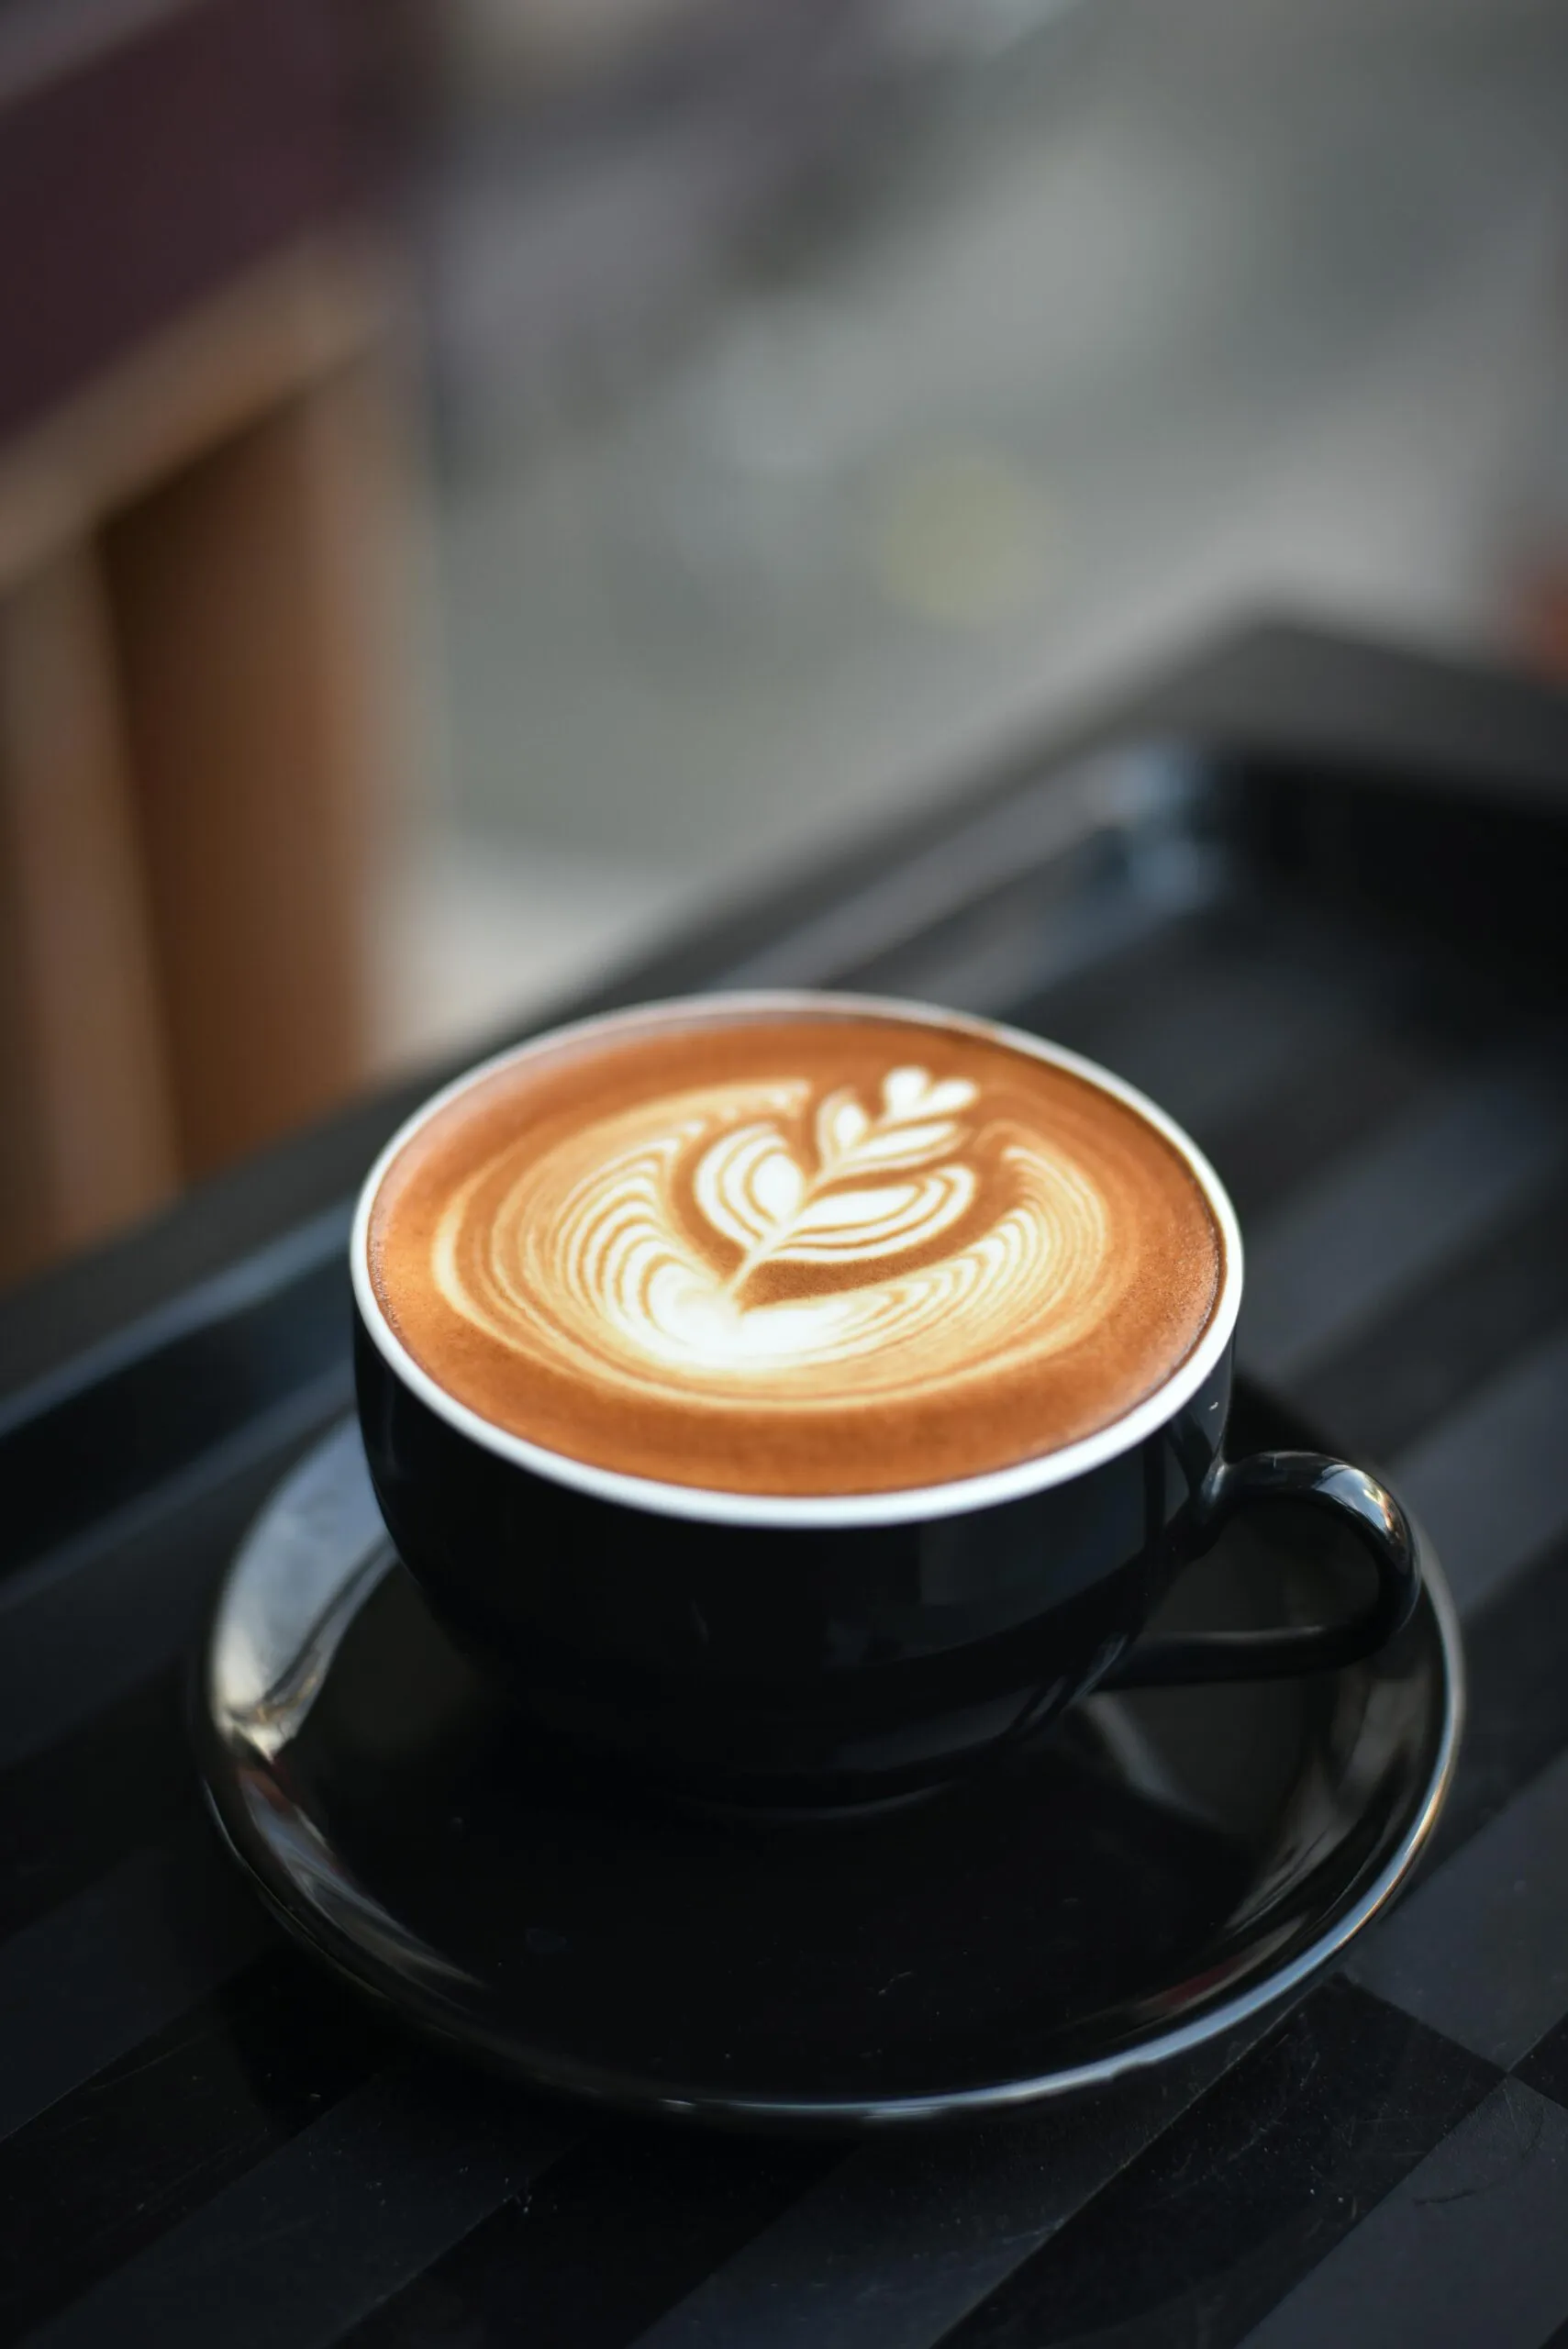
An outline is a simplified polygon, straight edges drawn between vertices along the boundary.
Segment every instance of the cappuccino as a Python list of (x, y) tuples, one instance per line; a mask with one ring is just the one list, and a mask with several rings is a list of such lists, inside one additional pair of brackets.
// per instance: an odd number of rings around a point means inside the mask
[(496, 1429), (590, 1466), (712, 1491), (786, 1496), (877, 1493), (929, 1486), (1032, 1460), (1109, 1427), (1169, 1380), (1205, 1334), (1224, 1282), (1224, 1240), (1201, 1181), (1178, 1145), (1115, 1091), (1000, 1032), (891, 1008), (797, 999), (786, 1007), (694, 1002), (567, 1032), (482, 1072), (423, 1119), (392, 1157), (369, 1214), (368, 1270), (381, 1315), (434, 1385)]

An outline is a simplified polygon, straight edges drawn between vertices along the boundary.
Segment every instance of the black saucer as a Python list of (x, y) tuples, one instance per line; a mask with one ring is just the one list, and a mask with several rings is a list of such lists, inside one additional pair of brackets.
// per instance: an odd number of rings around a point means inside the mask
[[(1181, 2053), (1301, 1987), (1389, 1898), (1429, 1833), (1451, 1776), (1458, 1733), (1462, 1661), (1451, 1599), (1428, 1553), (1427, 1594), (1409, 1630), (1371, 1664), (1297, 1682), (1097, 1698), (1078, 1708), (1034, 1753), (901, 1809), (819, 1821), (758, 1820), (684, 1810), (623, 1779), (600, 1780), (531, 1737), (439, 1631), (384, 1539), (351, 1422), (326, 1440), (284, 1486), (248, 1538), (218, 1598), (200, 1709), (204, 1769), (221, 1827), (277, 1913), (307, 1945), (422, 2027), (524, 2078), (632, 2108), (751, 2122), (883, 2122), (1026, 2105)], [(1262, 1621), (1314, 1607), (1347, 1567), (1322, 1520), (1282, 1514), (1235, 1532), (1184, 1580), (1170, 1627)]]

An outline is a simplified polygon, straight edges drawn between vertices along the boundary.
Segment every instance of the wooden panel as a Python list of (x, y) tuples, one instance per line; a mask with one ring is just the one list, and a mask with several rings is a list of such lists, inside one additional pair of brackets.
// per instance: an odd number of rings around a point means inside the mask
[(387, 699), (386, 524), (395, 507), (384, 368), (348, 366), (291, 399), (130, 508), (105, 535), (162, 985), (178, 1130), (187, 1173), (213, 1168), (340, 1099), (367, 1072), (370, 933), (386, 807), (377, 728)]
[(153, 968), (117, 708), (110, 642), (98, 575), (88, 548), (61, 550), (49, 564), (0, 596), (0, 1278), (14, 1276), (156, 1206), (172, 1192), (177, 1169)]

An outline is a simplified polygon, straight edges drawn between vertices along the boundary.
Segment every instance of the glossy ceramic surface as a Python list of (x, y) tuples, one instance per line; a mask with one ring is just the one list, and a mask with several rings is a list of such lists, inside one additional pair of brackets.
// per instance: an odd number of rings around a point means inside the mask
[[(1026, 2105), (1181, 2053), (1301, 1987), (1388, 1898), (1431, 1831), (1453, 1764), (1461, 1702), (1458, 1635), (1437, 1569), (1407, 1631), (1371, 1661), (1298, 1680), (1091, 1698), (1037, 1744), (919, 1800), (828, 1820), (762, 1819), (677, 1807), (622, 1774), (593, 1775), (526, 1731), (495, 1688), (449, 1643), (384, 1540), (354, 1428), (344, 1427), (295, 1472), (250, 1535), (221, 1593), (209, 1643), (201, 1726), (210, 1797), (228, 1839), (279, 1915), (312, 1949), (420, 2026), (525, 2078), (625, 2106), (758, 2125), (906, 2121)], [(1283, 1510), (1237, 1524), (1184, 1581), (1160, 1625), (1179, 1633), (1332, 1610), (1353, 1565), (1340, 1531), (1318, 1515)]]
[(960, 1514), (884, 1524), (745, 1526), (683, 1520), (580, 1492), (491, 1453), (431, 1410), (365, 1338), (361, 1323), (355, 1354), (360, 1412), (371, 1478), (398, 1553), (459, 1642), (510, 1672), (519, 1700), (536, 1720), (626, 1768), (706, 1795), (775, 1806), (862, 1801), (936, 1780), (1063, 1708), (1121, 1656), (1205, 1531), (1207, 1479), (1218, 1451), (1229, 1386), (1229, 1354), (1180, 1411), (1131, 1449), (1065, 1483)]

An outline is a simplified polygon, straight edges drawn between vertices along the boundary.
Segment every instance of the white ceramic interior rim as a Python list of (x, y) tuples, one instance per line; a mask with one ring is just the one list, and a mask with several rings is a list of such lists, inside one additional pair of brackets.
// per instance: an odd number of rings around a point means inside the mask
[[(903, 999), (811, 990), (770, 990), (690, 996), (600, 1014), (559, 1027), (497, 1053), (458, 1077), (425, 1103), (395, 1132), (371, 1169), (360, 1194), (349, 1247), (355, 1300), (369, 1332), (389, 1367), (430, 1410), (481, 1448), (547, 1479), (604, 1500), (686, 1520), (794, 1529), (901, 1523), (960, 1514), (1012, 1501), (1072, 1480), (1130, 1450), (1166, 1422), (1204, 1384), (1225, 1353), (1239, 1315), (1242, 1281), (1242, 1242), (1234, 1209), (1210, 1162), (1174, 1121), (1139, 1090), (1086, 1058), (1002, 1023)], [(1203, 1189), (1221, 1235), (1224, 1264), (1219, 1297), (1196, 1345), (1161, 1386), (1117, 1420), (1073, 1443), (995, 1470), (930, 1486), (842, 1495), (773, 1495), (693, 1486), (601, 1467), (542, 1446), (496, 1426), (445, 1391), (412, 1356), (385, 1319), (371, 1280), (368, 1239), (373, 1204), (394, 1161), (423, 1127), (471, 1087), (506, 1069), (582, 1039), (666, 1023), (757, 1015), (809, 1016), (813, 1014), (895, 1018), (995, 1041), (1073, 1074), (1135, 1110), (1178, 1151)]]

